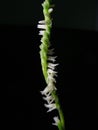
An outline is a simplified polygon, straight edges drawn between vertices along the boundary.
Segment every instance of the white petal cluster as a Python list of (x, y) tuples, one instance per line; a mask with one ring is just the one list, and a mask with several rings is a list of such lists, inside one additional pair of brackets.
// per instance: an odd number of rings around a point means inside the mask
[(43, 36), (46, 28), (45, 20), (42, 20), (38, 22), (37, 28), (42, 29), (38, 32), (40, 33), (38, 34)]
[(45, 20), (42, 20), (38, 22), (37, 28), (42, 29), (46, 29)]
[[(47, 108), (48, 108), (48, 111), (46, 112), (51, 112), (51, 111), (56, 109), (55, 99), (52, 95), (52, 93), (55, 89), (55, 92), (57, 90), (55, 86), (56, 81), (55, 77), (57, 76), (57, 71), (56, 73), (55, 69), (58, 64), (53, 63), (57, 60), (54, 59), (56, 59), (56, 55), (55, 57), (53, 56), (49, 56), (48, 59), (48, 65), (47, 72), (48, 76), (47, 80), (47, 84), (46, 88), (42, 91), (41, 90), (41, 94), (45, 96), (45, 97), (42, 98), (46, 101), (47, 101), (47, 104), (43, 105)], [(52, 124), (57, 126), (59, 121), (60, 121), (58, 117), (55, 117), (53, 118), (55, 122), (53, 123)], [(51, 55), (51, 52), (50, 53)]]
[[(56, 90), (56, 88), (53, 83), (49, 82), (45, 89), (42, 91), (41, 90), (41, 94), (46, 96), (46, 97), (50, 96), (53, 90)], [(48, 99), (47, 97), (46, 99)]]
[[(42, 29), (43, 30), (39, 31), (39, 35), (42, 35), (42, 37), (46, 28), (46, 24), (45, 20), (41, 20), (40, 22), (39, 20), (37, 27), (38, 29)], [(48, 12), (51, 13), (53, 10), (53, 8), (49, 8)]]
[(45, 108), (46, 106), (49, 110), (47, 111), (49, 112), (53, 110), (56, 109), (55, 100), (53, 96), (52, 97), (52, 93), (55, 89), (55, 92), (57, 90), (55, 86), (56, 81), (55, 77), (57, 76), (57, 71), (56, 73), (55, 69), (58, 64), (55, 64), (54, 62), (56, 57), (52, 56), (49, 56), (48, 63), (47, 73), (48, 75), (47, 81), (47, 85), (45, 89), (42, 91), (41, 90), (41, 94), (45, 96), (43, 99), (47, 101), (47, 106), (45, 103)]

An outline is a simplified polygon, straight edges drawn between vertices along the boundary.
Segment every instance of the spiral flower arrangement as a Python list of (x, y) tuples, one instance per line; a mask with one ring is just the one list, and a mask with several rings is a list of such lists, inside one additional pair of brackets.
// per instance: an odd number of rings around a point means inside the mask
[(40, 35), (42, 36), (41, 40), (40, 51), (40, 55), (42, 70), (45, 80), (47, 85), (43, 91), (41, 91), (42, 96), (43, 94), (43, 99), (48, 103), (44, 105), (46, 106), (44, 107), (48, 108), (48, 111), (46, 112), (51, 112), (51, 111), (56, 109), (58, 112), (58, 116), (56, 116), (52, 119), (54, 119), (54, 123), (52, 123), (52, 124), (57, 126), (59, 130), (65, 130), (64, 119), (63, 112), (62, 112), (58, 96), (57, 95), (56, 89), (57, 91), (57, 89), (55, 85), (56, 81), (55, 77), (57, 76), (57, 73), (55, 69), (58, 64), (55, 63), (56, 59), (56, 56), (54, 56), (54, 49), (49, 49), (51, 48), (50, 39), (52, 25), (52, 21), (51, 14), (53, 10), (53, 5), (51, 4), (51, 0), (46, 0), (42, 3), (44, 18), (44, 20), (39, 21), (37, 27), (40, 29), (39, 34)]

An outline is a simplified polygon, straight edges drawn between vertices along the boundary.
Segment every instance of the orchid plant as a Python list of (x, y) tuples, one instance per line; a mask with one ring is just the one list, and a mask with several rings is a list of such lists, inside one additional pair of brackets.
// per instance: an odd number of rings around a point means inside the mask
[(45, 0), (42, 4), (43, 10), (44, 20), (39, 21), (37, 27), (40, 29), (39, 34), (40, 35), (42, 36), (41, 39), (40, 51), (40, 55), (42, 70), (45, 80), (45, 81), (47, 85), (43, 91), (41, 91), (42, 96), (43, 94), (43, 99), (48, 103), (44, 105), (46, 106), (44, 107), (48, 108), (48, 111), (46, 112), (51, 112), (53, 110), (57, 110), (58, 112), (58, 116), (56, 116), (52, 119), (54, 119), (54, 123), (52, 123), (52, 124), (57, 126), (59, 130), (65, 130), (64, 118), (63, 114), (59, 100), (57, 93), (56, 83), (56, 79), (55, 79), (57, 75), (57, 73), (55, 69), (58, 64), (55, 63), (56, 59), (56, 56), (54, 56), (54, 49), (51, 49), (50, 37), (51, 33), (52, 23), (52, 19), (51, 14), (53, 10), (54, 5), (52, 4), (52, 0)]

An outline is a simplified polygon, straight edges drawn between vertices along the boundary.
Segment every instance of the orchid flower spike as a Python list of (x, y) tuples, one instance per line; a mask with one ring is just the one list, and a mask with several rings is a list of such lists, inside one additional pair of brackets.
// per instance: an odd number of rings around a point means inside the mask
[[(45, 102), (44, 106), (49, 109), (48, 110), (47, 112), (50, 112), (54, 110), (57, 110), (59, 114), (59, 118), (58, 116), (56, 116), (53, 118), (55, 122), (52, 124), (58, 126), (59, 130), (65, 130), (63, 129), (64, 127), (64, 120), (62, 112), (59, 101), (58, 97), (56, 93), (57, 87), (56, 89), (55, 83), (56, 85), (56, 79), (57, 75), (56, 68), (58, 64), (54, 62), (56, 62), (56, 57), (58, 56), (54, 56), (54, 49), (50, 49), (50, 36), (52, 25), (52, 21), (51, 14), (53, 11), (53, 9), (50, 1), (52, 0), (45, 0), (42, 5), (43, 8), (44, 20), (39, 21), (37, 27), (39, 30), (40, 28), (39, 35), (43, 36), (41, 37), (40, 54), (40, 55), (42, 70), (46, 83), (47, 84), (43, 91), (41, 91), (41, 93), (44, 97), (42, 98), (48, 103), (46, 104)], [(63, 127), (60, 127), (61, 126)]]

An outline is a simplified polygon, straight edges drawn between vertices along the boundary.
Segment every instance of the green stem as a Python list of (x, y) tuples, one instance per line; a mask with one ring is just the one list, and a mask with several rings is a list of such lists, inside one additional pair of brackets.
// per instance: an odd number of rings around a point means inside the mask
[(52, 94), (55, 99), (56, 106), (59, 114), (60, 119), (60, 123), (58, 125), (59, 130), (65, 130), (65, 124), (64, 119), (63, 112), (61, 108), (60, 102), (58, 97), (56, 91), (52, 91), (54, 92)]

